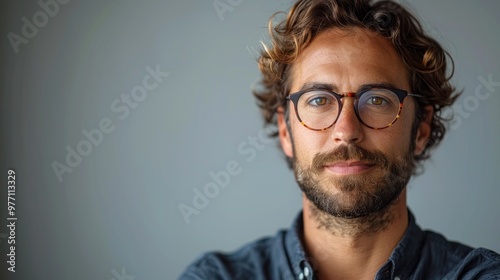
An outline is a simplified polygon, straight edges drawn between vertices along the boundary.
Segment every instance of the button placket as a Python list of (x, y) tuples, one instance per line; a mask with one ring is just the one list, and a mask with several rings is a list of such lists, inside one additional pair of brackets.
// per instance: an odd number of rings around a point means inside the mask
[(300, 267), (301, 272), (299, 273), (298, 278), (300, 280), (308, 279), (312, 279), (312, 270), (308, 263), (306, 261), (302, 261), (304, 262), (301, 262)]
[(310, 273), (310, 270), (308, 266), (306, 266), (303, 270), (304, 275), (306, 278), (309, 277)]

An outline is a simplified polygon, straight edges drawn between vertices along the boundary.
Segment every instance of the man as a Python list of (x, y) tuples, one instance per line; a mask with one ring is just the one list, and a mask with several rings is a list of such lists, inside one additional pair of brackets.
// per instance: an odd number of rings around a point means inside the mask
[(475, 249), (449, 241), (437, 233), (420, 230), (406, 204), (406, 187), (411, 175), (416, 173), (445, 134), (445, 121), (440, 114), (442, 109), (452, 104), (457, 96), (447, 74), (447, 54), (437, 42), (425, 34), (417, 20), (404, 8), (392, 1), (346, 0), (299, 0), (292, 7), (285, 20), (273, 27), (270, 23), (271, 46), (264, 46), (259, 62), (264, 89), (256, 94), (267, 124), (276, 126), (280, 143), (303, 194), (303, 209), (290, 229), (247, 245), (232, 254), (208, 253), (197, 260), (182, 274), (181, 279), (500, 279), (500, 255), (486, 249)]

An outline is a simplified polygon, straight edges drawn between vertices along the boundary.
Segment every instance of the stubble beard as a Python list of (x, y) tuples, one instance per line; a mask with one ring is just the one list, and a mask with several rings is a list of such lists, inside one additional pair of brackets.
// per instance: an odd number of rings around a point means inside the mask
[[(412, 151), (411, 145), (402, 158), (391, 160), (380, 151), (369, 151), (353, 144), (340, 146), (330, 153), (320, 153), (316, 154), (310, 167), (305, 168), (298, 164), (297, 160), (293, 159), (294, 172), (299, 186), (310, 202), (310, 213), (317, 222), (319, 227), (338, 235), (366, 235), (377, 232), (385, 228), (390, 224), (394, 217), (389, 209), (398, 199), (402, 191), (407, 184), (415, 168), (415, 160)], [(334, 176), (325, 169), (324, 164), (352, 160), (367, 162), (373, 164), (370, 170), (361, 174), (353, 175)]]

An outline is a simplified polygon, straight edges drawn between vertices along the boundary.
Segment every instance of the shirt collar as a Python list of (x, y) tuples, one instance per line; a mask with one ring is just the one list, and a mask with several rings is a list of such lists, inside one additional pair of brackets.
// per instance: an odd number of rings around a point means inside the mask
[[(409, 276), (411, 272), (414, 268), (418, 260), (419, 252), (423, 237), (423, 232), (416, 223), (415, 218), (411, 211), (408, 208), (408, 226), (403, 237), (394, 250), (388, 260), (379, 271), (379, 273), (390, 273), (393, 280), (396, 275), (402, 279), (404, 279)], [(301, 211), (297, 216), (294, 221), (291, 228), (287, 233), (285, 239), (285, 246), (287, 253), (288, 261), (293, 273), (299, 279), (314, 279), (313, 270), (314, 260), (308, 259), (303, 246), (303, 234), (304, 230), (303, 221), (303, 212)], [(309, 271), (308, 275), (301, 278), (300, 275), (304, 275), (305, 270)]]
[(408, 226), (406, 231), (402, 239), (396, 247), (389, 258), (388, 263), (392, 263), (392, 280), (396, 276), (402, 279), (407, 278), (413, 270), (417, 262), (420, 255), (419, 254), (424, 236), (423, 232), (417, 224), (414, 216), (408, 208)]
[[(303, 235), (304, 231), (303, 220), (303, 213), (301, 210), (293, 222), (291, 229), (287, 233), (285, 240), (285, 246), (287, 253), (289, 264), (296, 279), (301, 279), (300, 275), (304, 273), (304, 269), (307, 267), (312, 274), (313, 270), (310, 263), (307, 259), (303, 245)], [(305, 279), (312, 279), (312, 277), (302, 278)]]

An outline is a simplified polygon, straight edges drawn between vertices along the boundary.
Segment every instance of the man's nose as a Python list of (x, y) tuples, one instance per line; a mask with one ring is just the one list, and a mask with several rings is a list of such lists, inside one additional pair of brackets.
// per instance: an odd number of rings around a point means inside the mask
[(363, 139), (363, 125), (358, 118), (354, 107), (355, 99), (349, 95), (341, 99), (342, 103), (342, 107), (340, 113), (334, 126), (333, 127), (332, 137), (335, 142), (341, 144), (343, 143), (348, 144), (360, 143)]

